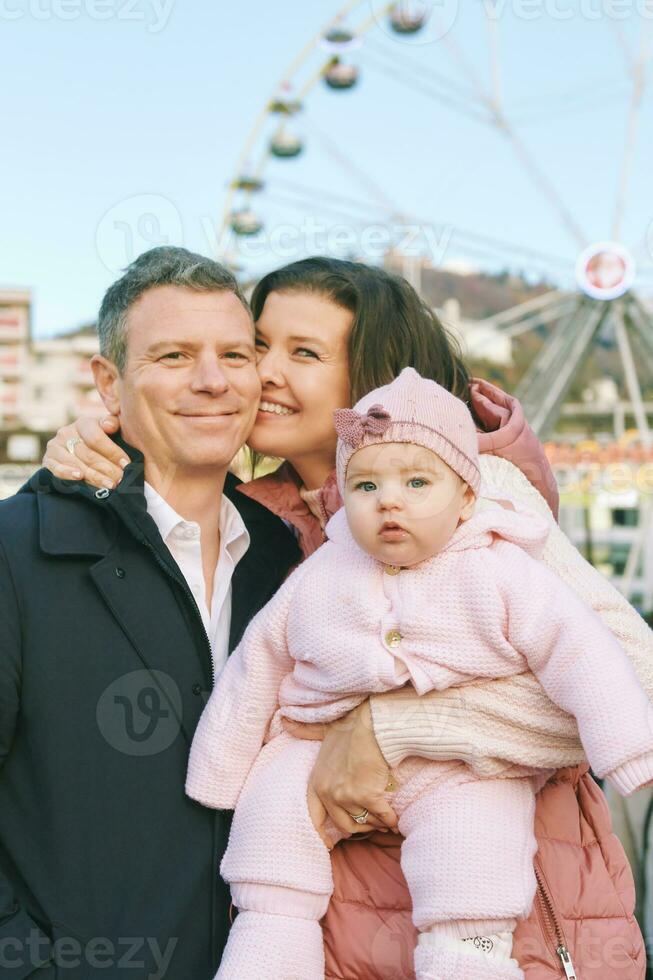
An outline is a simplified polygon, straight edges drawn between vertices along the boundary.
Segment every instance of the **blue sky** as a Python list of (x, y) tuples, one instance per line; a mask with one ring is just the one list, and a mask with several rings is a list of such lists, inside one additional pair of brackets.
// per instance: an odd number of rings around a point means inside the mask
[[(339, 8), (329, 0), (253, 0), (237, 3), (201, 0), (0, 0), (1, 111), (6, 135), (0, 191), (0, 285), (31, 287), (35, 296), (35, 332), (41, 336), (72, 327), (94, 316), (103, 292), (131, 255), (160, 240), (212, 252), (227, 188), (254, 120), (298, 51)], [(517, 162), (506, 140), (490, 127), (467, 119), (424, 92), (434, 71), (463, 88), (472, 86), (446, 42), (452, 39), (482, 86), (489, 87), (488, 43), (482, 0), (440, 0), (431, 4), (453, 23), (444, 40), (430, 33), (409, 43), (389, 33), (377, 0), (364, 0), (354, 18), (371, 17), (372, 26), (361, 49), (353, 54), (363, 72), (357, 90), (333, 94), (321, 82), (307, 98), (299, 124), (308, 148), (300, 160), (271, 163), (264, 173), (268, 188), (255, 205), (266, 222), (266, 234), (254, 258), (238, 257), (247, 271), (260, 271), (298, 256), (307, 245), (374, 258), (373, 232), (385, 213), (372, 199), (383, 196), (401, 217), (392, 224), (410, 226), (434, 260), (475, 262), (487, 268), (528, 267), (528, 259), (485, 246), (477, 250), (455, 236), (459, 228), (560, 256), (561, 283), (568, 281), (578, 247)], [(521, 131), (540, 169), (568, 202), (586, 241), (607, 239), (626, 126), (628, 86), (622, 43), (635, 47), (640, 27), (653, 27), (653, 2), (635, 0), (495, 0), (501, 38), (504, 104), (508, 118), (531, 117)], [(653, 161), (652, 96), (642, 106), (642, 122), (623, 237), (631, 246), (645, 243), (653, 215), (650, 175)], [(306, 65), (306, 73), (324, 61), (322, 50)]]

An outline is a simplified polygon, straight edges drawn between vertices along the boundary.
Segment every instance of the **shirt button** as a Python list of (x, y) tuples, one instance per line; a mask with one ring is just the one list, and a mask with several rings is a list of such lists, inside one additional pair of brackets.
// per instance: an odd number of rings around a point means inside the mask
[(115, 575), (120, 579), (124, 578), (126, 573), (124, 569), (120, 567), (116, 567), (115, 570)]
[(196, 539), (199, 535), (199, 529), (192, 527), (185, 527), (183, 531), (183, 537), (188, 540)]
[(394, 629), (387, 632), (385, 638), (386, 644), (391, 648), (396, 648), (401, 644), (402, 636), (398, 629)]
[(390, 565), (386, 565), (384, 568), (385, 573), (392, 576), (400, 574), (401, 568), (398, 566)]
[(203, 689), (202, 688), (201, 684), (197, 683), (195, 683), (192, 688), (192, 693), (197, 696), (201, 695)]

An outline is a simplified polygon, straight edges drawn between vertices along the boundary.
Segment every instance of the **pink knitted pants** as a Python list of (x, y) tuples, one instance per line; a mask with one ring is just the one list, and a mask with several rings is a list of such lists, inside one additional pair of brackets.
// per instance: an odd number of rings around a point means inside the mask
[[(390, 799), (399, 816), (399, 829), (405, 838), (401, 861), (413, 902), (413, 919), (421, 935), (415, 958), (417, 980), (521, 980), (523, 974), (514, 960), (497, 961), (480, 953), (458, 951), (456, 939), (512, 931), (518, 919), (529, 915), (536, 885), (532, 863), (536, 847), (533, 831), (534, 795), (530, 782), (523, 779), (477, 780), (465, 766), (410, 760), (396, 769), (399, 789)], [(239, 799), (221, 872), (231, 886), (233, 901), (240, 910), (218, 973), (219, 980), (324, 980), (324, 958), (319, 920), (326, 912), (333, 887), (329, 853), (311, 822), (307, 804), (307, 784), (320, 747), (319, 743), (297, 740), (283, 734), (265, 746), (251, 772)], [(472, 944), (459, 944), (464, 951)]]

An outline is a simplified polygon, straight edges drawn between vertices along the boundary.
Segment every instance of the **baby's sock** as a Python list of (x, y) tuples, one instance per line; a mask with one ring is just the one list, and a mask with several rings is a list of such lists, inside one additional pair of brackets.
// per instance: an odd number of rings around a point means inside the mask
[(418, 980), (482, 980), (524, 980), (524, 974), (516, 960), (500, 958), (464, 949), (465, 943), (461, 943), (462, 951), (451, 949), (442, 945), (441, 939), (436, 940), (431, 936), (421, 936), (415, 952), (415, 975)]
[(420, 934), (415, 955), (416, 977), (420, 980), (477, 980), (481, 977), (485, 980), (523, 980), (524, 975), (516, 960), (511, 958), (513, 937), (511, 930), (485, 936), (463, 937), (429, 933)]
[(425, 934), (420, 937), (420, 941), (428, 945), (432, 944), (455, 951), (487, 957), (499, 961), (508, 961), (512, 958), (513, 935), (509, 930), (492, 935), (461, 938), (435, 936), (431, 934)]

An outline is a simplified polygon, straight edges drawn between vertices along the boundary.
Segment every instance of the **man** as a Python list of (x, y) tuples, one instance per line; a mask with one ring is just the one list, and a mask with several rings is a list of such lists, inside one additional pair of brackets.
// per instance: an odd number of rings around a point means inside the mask
[(212, 683), (251, 617), (271, 596), (299, 555), (295, 540), (281, 521), (234, 489), (237, 483), (227, 468), (252, 427), (260, 395), (251, 316), (231, 274), (216, 263), (178, 248), (157, 248), (139, 257), (105, 294), (98, 321), (101, 353), (92, 362), (96, 385), (108, 410), (120, 415), (126, 475), (116, 490), (102, 490), (61, 480), (41, 469), (15, 497), (0, 504), (0, 978), (51, 980), (125, 977), (211, 980), (218, 966), (229, 923), (229, 895), (217, 872), (229, 831), (225, 815), (202, 808), (183, 794), (189, 745)]

